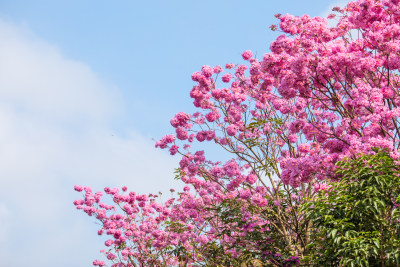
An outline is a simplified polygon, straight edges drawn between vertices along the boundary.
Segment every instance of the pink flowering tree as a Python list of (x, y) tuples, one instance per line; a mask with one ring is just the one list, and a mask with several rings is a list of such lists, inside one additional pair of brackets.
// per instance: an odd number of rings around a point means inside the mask
[[(84, 198), (75, 202), (78, 208), (100, 220), (102, 227), (98, 234), (108, 234), (110, 238), (105, 245), (111, 249), (103, 251), (116, 266), (189, 266), (246, 264), (250, 266), (263, 263), (275, 266), (295, 265), (310, 252), (308, 248), (313, 236), (313, 222), (305, 216), (301, 207), (312, 200), (318, 191), (325, 188), (325, 181), (338, 179), (336, 163), (347, 158), (355, 158), (360, 154), (374, 154), (375, 147), (386, 149), (394, 160), (399, 160), (400, 79), (398, 70), (400, 66), (400, 0), (359, 0), (350, 3), (342, 9), (337, 6), (327, 18), (303, 16), (276, 15), (280, 25), (272, 25), (271, 29), (283, 32), (270, 46), (270, 51), (259, 60), (248, 50), (242, 54), (245, 64), (226, 64), (225, 68), (205, 66), (191, 76), (195, 84), (189, 93), (199, 111), (193, 114), (178, 113), (170, 120), (175, 132), (162, 138), (155, 146), (182, 157), (176, 176), (187, 184), (183, 192), (162, 203), (153, 195), (148, 196), (106, 188), (105, 193), (111, 196), (114, 203), (110, 206), (101, 202), (101, 193), (93, 193), (86, 187)], [(191, 144), (199, 146), (204, 142), (210, 142), (233, 156), (227, 162), (214, 162), (206, 159), (206, 154), (203, 150), (192, 151)], [(95, 265), (105, 265), (103, 261), (95, 261)], [(329, 26), (329, 19), (336, 26)]]

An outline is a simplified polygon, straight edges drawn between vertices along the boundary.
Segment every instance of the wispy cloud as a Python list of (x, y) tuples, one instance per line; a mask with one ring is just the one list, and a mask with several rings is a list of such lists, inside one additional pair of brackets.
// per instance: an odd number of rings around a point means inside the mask
[(96, 236), (94, 220), (75, 210), (71, 202), (80, 196), (71, 190), (75, 183), (92, 185), (96, 190), (108, 185), (113, 186), (127, 185), (130, 189), (146, 193), (161, 190), (167, 191), (171, 187), (177, 186), (172, 181), (172, 172), (177, 160), (154, 148), (152, 141), (142, 136), (133, 129), (125, 129), (129, 134), (123, 138), (116, 134), (110, 126), (112, 121), (124, 112), (124, 104), (118, 88), (100, 79), (90, 67), (81, 62), (67, 59), (58, 48), (40, 39), (24, 28), (0, 21), (0, 184), (2, 191), (0, 199), (0, 256), (3, 266), (90, 266), (90, 260), (99, 255), (98, 250), (102, 248), (100, 239)]

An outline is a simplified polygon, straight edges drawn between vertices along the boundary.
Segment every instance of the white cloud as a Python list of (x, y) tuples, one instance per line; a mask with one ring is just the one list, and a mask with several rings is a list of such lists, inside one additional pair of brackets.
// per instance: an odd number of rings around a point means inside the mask
[(177, 161), (162, 151), (154, 150), (154, 143), (133, 130), (128, 137), (119, 137), (109, 126), (112, 120), (124, 112), (122, 98), (118, 88), (104, 82), (84, 63), (66, 59), (56, 47), (36, 37), (26, 29), (0, 21), (0, 187), (2, 191), (0, 199), (0, 256), (3, 266), (89, 266), (92, 259), (100, 257), (98, 251), (102, 248), (101, 239), (96, 236), (94, 219), (73, 208), (72, 201), (81, 196), (73, 191), (73, 184), (91, 185), (98, 190), (106, 186), (126, 186), (135, 191), (146, 192), (166, 190), (177, 185), (173, 181), (172, 173)]
[[(0, 247), (4, 248), (7, 245), (6, 240), (8, 240), (9, 236), (10, 224), (11, 219), (10, 216), (10, 212), (9, 210), (4, 203), (0, 203)], [(3, 252), (0, 252), (0, 256), (5, 256), (1, 254)]]

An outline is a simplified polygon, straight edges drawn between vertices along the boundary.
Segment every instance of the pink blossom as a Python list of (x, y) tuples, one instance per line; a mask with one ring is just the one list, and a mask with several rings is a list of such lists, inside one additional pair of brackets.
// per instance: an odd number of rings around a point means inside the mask
[(94, 266), (105, 266), (105, 262), (104, 261), (94, 260), (93, 263)]
[(170, 122), (172, 126), (176, 128), (180, 126), (184, 126), (183, 127), (187, 125), (190, 118), (189, 115), (183, 112), (179, 112), (172, 118)]
[(188, 139), (188, 135), (189, 136), (187, 131), (182, 127), (178, 127), (176, 130), (177, 138), (181, 140), (184, 140)]
[(316, 183), (314, 185), (313, 183), (314, 190), (317, 192), (320, 190), (324, 191), (328, 189), (329, 188), (326, 184)]
[(250, 174), (246, 177), (246, 181), (250, 184), (254, 184), (257, 180), (257, 176), (254, 174)]
[(253, 55), (253, 54), (250, 50), (246, 50), (246, 51), (242, 53), (242, 56), (244, 60), (249, 60)]
[(179, 147), (180, 146), (175, 145), (171, 146), (171, 147), (169, 151), (171, 155), (175, 155), (178, 151)]
[(212, 122), (213, 122), (219, 118), (220, 117), (220, 113), (219, 115), (218, 113), (213, 111), (213, 112), (208, 113), (205, 117), (206, 117), (207, 121)]
[(226, 127), (226, 131), (229, 136), (234, 136), (237, 132), (238, 131), (238, 127), (235, 125), (232, 124)]
[(229, 83), (230, 79), (231, 81), (232, 76), (228, 73), (226, 74), (224, 74), (221, 78), (224, 83)]
[(201, 236), (197, 237), (196, 242), (198, 242), (204, 245), (208, 243), (209, 239), (204, 235), (199, 235)]
[(211, 77), (214, 71), (214, 69), (209, 66), (203, 66), (202, 68), (202, 72), (205, 77)]
[(213, 72), (217, 74), (221, 73), (223, 70), (224, 69), (220, 66), (216, 66), (215, 68), (214, 66)]
[(92, 191), (91, 187), (87, 186), (86, 187), (85, 185), (84, 190), (86, 193), (91, 193)]
[(113, 244), (113, 240), (112, 239), (108, 239), (110, 240), (105, 241), (105, 245), (107, 246), (111, 246)]
[(74, 186), (74, 190), (79, 192), (83, 191), (83, 187), (84, 186), (76, 185)]
[(234, 68), (235, 65), (233, 63), (230, 63), (226, 64), (225, 68), (227, 69), (231, 69)]
[(298, 147), (299, 152), (306, 153), (310, 152), (310, 145), (306, 143), (302, 143), (304, 144), (300, 144)]
[(383, 98), (388, 99), (393, 98), (394, 94), (394, 91), (389, 87), (384, 87), (383, 86), (382, 91)]
[(298, 139), (298, 136), (296, 135), (289, 135), (288, 138), (290, 143), (296, 143)]

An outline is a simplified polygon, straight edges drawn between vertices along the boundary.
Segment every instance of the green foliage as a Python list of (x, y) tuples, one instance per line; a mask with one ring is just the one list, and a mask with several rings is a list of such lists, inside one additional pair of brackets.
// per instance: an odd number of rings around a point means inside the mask
[(175, 176), (174, 177), (175, 180), (181, 180), (182, 176), (184, 176), (183, 172), (182, 172), (181, 168), (177, 167), (179, 168), (175, 168), (174, 171)]
[(400, 186), (399, 167), (386, 151), (377, 151), (376, 155), (361, 155), (357, 158), (343, 160), (337, 164), (338, 168), (336, 173), (340, 179), (336, 182), (328, 182), (329, 189), (319, 191), (313, 200), (303, 206), (306, 212), (313, 223), (313, 239), (309, 247), (310, 255), (308, 259), (318, 266), (400, 266), (400, 211), (395, 202), (399, 200), (400, 192)]

